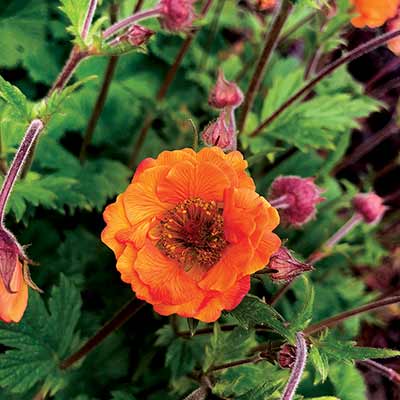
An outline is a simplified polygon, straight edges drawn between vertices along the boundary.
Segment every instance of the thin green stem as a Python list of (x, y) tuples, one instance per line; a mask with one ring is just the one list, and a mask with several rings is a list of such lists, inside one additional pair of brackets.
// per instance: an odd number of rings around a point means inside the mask
[(292, 8), (292, 4), (290, 0), (282, 0), (280, 7), (272, 23), (271, 28), (267, 36), (266, 42), (247, 90), (241, 109), (242, 109), (238, 123), (239, 133), (243, 131), (248, 114), (252, 107), (256, 95), (262, 81), (273, 52), (277, 45), (278, 44), (279, 36), (288, 17)]
[(134, 298), (130, 301), (108, 321), (105, 325), (80, 348), (70, 356), (60, 363), (59, 368), (63, 370), (67, 369), (85, 356), (105, 340), (108, 336), (119, 328), (142, 308), (144, 307), (145, 303), (137, 298)]
[(386, 33), (363, 44), (357, 47), (344, 56), (328, 65), (324, 68), (312, 79), (298, 91), (287, 100), (269, 117), (262, 122), (249, 136), (254, 137), (259, 134), (285, 111), (298, 100), (302, 98), (312, 90), (318, 83), (344, 64), (348, 63), (377, 48), (386, 43), (390, 40), (400, 35), (400, 29), (392, 32)]

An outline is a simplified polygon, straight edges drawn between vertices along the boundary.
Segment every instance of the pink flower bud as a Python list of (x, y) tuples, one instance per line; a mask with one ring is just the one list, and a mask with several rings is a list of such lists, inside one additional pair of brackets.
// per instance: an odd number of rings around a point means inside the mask
[(278, 355), (277, 359), (278, 363), (281, 368), (287, 368), (291, 369), (293, 366), (296, 359), (296, 347), (287, 343), (283, 345), (278, 353)]
[(243, 94), (239, 87), (233, 82), (228, 81), (225, 79), (223, 71), (220, 68), (218, 75), (216, 84), (213, 88), (210, 93), (208, 102), (211, 106), (216, 108), (221, 109), (225, 107), (232, 107), (237, 108), (243, 101)]
[(371, 224), (375, 224), (379, 222), (382, 218), (387, 208), (383, 203), (384, 200), (376, 194), (372, 192), (355, 195), (353, 202), (353, 206), (356, 212), (360, 214), (366, 223)]
[(19, 258), (25, 258), (23, 251), (12, 234), (5, 230), (0, 228), (0, 319), (6, 322), (18, 322), (22, 317), (27, 305), (28, 293), (28, 289), (24, 279), (23, 269)]
[(195, 16), (194, 8), (193, 3), (197, 0), (161, 0), (160, 2), (162, 18), (161, 19), (162, 26), (166, 29), (172, 31), (177, 31), (186, 29), (191, 27)]
[(306, 223), (316, 215), (316, 205), (325, 200), (319, 195), (323, 192), (314, 182), (314, 178), (303, 178), (296, 176), (281, 176), (274, 180), (270, 188), (268, 199), (273, 206), (279, 209), (279, 213), (284, 223), (295, 227), (299, 227)]
[(288, 249), (282, 247), (271, 256), (268, 266), (269, 272), (273, 272), (270, 275), (271, 279), (275, 281), (281, 281), (288, 282), (292, 280), (296, 277), (305, 272), (314, 269), (310, 264), (303, 263), (294, 258)]
[(208, 125), (205, 129), (202, 134), (202, 139), (206, 145), (211, 146), (217, 146), (225, 151), (235, 150), (236, 144), (236, 132), (230, 124), (226, 122), (227, 114), (225, 110), (222, 110), (219, 117), (213, 122)]
[(140, 25), (132, 25), (128, 30), (121, 38), (123, 41), (124, 39), (127, 41), (132, 45), (135, 46), (140, 46), (146, 43), (153, 34), (154, 36), (155, 32), (154, 31), (144, 27)]

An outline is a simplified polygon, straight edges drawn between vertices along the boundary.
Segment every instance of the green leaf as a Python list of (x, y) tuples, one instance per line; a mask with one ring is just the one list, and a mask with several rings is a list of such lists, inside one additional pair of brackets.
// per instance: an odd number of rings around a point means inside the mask
[(166, 355), (166, 366), (170, 368), (171, 372), (172, 378), (175, 379), (192, 371), (196, 363), (196, 352), (203, 350), (193, 345), (194, 341), (192, 341), (182, 338), (176, 338), (171, 344), (168, 348)]
[(29, 120), (28, 106), (26, 97), (19, 89), (8, 82), (0, 75), (0, 97), (10, 105), (15, 115), (24, 119)]
[(111, 400), (136, 400), (136, 397), (135, 397), (131, 394), (125, 391), (114, 391), (110, 394), (112, 394), (112, 396)]
[(235, 318), (241, 326), (247, 329), (257, 324), (262, 324), (270, 327), (276, 331), (276, 332), (290, 341), (294, 343), (294, 336), (286, 326), (285, 328), (283, 317), (272, 307), (253, 295), (247, 295), (238, 306), (233, 310), (228, 313)]
[(313, 309), (315, 294), (314, 289), (310, 281), (306, 276), (302, 275), (300, 282), (302, 282), (302, 286), (300, 291), (296, 291), (297, 295), (301, 294), (301, 305), (300, 309), (296, 310), (296, 314), (294, 318), (291, 322), (290, 328), (294, 334), (295, 333), (301, 331), (309, 324), (312, 318)]
[(366, 400), (366, 391), (365, 384), (360, 372), (356, 368), (355, 366), (346, 364), (336, 363), (330, 366), (329, 379), (332, 383), (335, 389), (335, 394), (342, 400)]
[(81, 31), (86, 13), (89, 1), (87, 0), (61, 0), (60, 10), (63, 11), (70, 21), (71, 25), (68, 29), (69, 32), (73, 34), (75, 38), (79, 38), (81, 34)]
[(317, 374), (316, 375), (314, 382), (314, 384), (318, 384), (320, 381), (323, 382), (325, 381), (328, 375), (329, 367), (328, 359), (325, 355), (320, 353), (318, 349), (315, 345), (312, 345), (309, 354), (309, 358), (314, 367)]
[(0, 355), (0, 387), (8, 389), (11, 393), (24, 393), (38, 383), (43, 382), (43, 386), (47, 388), (50, 393), (54, 393), (63, 386), (63, 375), (58, 367), (59, 363), (69, 352), (76, 335), (75, 331), (80, 312), (81, 301), (79, 293), (65, 277), (61, 275), (59, 287), (53, 288), (48, 311), (39, 295), (31, 290), (29, 296), (29, 305), (21, 322), (17, 324), (0, 323), (0, 344), (13, 348)]

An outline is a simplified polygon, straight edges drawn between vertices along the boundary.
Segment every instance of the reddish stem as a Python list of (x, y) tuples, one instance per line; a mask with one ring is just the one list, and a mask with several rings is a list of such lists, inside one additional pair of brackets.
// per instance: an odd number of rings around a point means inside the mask
[(82, 39), (85, 40), (89, 32), (92, 22), (97, 6), (97, 0), (90, 0), (89, 6), (85, 18), (81, 35)]
[(357, 47), (344, 56), (333, 62), (321, 70), (317, 75), (279, 107), (273, 114), (262, 122), (249, 136), (253, 137), (259, 134), (293, 104), (311, 91), (319, 82), (343, 65), (352, 61), (386, 43), (390, 40), (400, 35), (400, 29), (392, 32), (386, 33), (363, 44)]

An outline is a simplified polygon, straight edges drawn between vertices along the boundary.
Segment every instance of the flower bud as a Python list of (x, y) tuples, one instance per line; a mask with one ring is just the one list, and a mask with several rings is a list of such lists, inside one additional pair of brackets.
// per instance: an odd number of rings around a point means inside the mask
[(124, 39), (127, 41), (132, 45), (135, 46), (140, 46), (147, 43), (147, 42), (151, 36), (155, 34), (155, 32), (154, 31), (140, 25), (132, 25), (128, 30), (121, 38), (123, 41)]
[(307, 271), (313, 270), (313, 266), (309, 264), (303, 263), (294, 258), (288, 249), (282, 247), (271, 256), (268, 266), (270, 276), (273, 281), (281, 281), (288, 282), (292, 280), (301, 274)]
[(383, 203), (384, 200), (376, 194), (372, 192), (355, 195), (353, 202), (353, 206), (356, 212), (361, 215), (364, 221), (369, 224), (375, 224), (379, 222), (382, 218), (387, 208)]
[(195, 16), (194, 8), (193, 3), (197, 0), (161, 0), (160, 2), (162, 18), (161, 16), (161, 23), (164, 28), (171, 31), (177, 31), (186, 29), (191, 27)]
[(281, 176), (274, 180), (270, 188), (268, 199), (273, 206), (279, 209), (279, 213), (283, 222), (294, 227), (299, 227), (306, 223), (316, 215), (316, 205), (326, 199), (319, 195), (323, 192), (314, 182), (314, 178), (303, 178), (296, 176)]
[(277, 0), (256, 0), (256, 6), (258, 10), (263, 11), (272, 10), (277, 4)]
[(281, 368), (287, 368), (291, 369), (293, 366), (295, 362), (296, 358), (296, 347), (287, 343), (283, 345), (278, 353), (277, 359), (278, 363)]
[(19, 322), (27, 306), (28, 292), (27, 284), (25, 283), (23, 269), (20, 258), (26, 259), (21, 247), (11, 233), (4, 229), (0, 229), (0, 319), (6, 322)]
[(232, 126), (232, 125), (226, 122), (227, 114), (225, 110), (222, 110), (219, 117), (213, 122), (208, 125), (205, 129), (202, 134), (202, 139), (206, 145), (211, 146), (216, 146), (220, 148), (225, 151), (235, 150), (236, 144), (236, 132)]
[(239, 87), (233, 82), (228, 81), (225, 79), (223, 71), (220, 68), (218, 75), (216, 84), (213, 88), (210, 93), (208, 102), (211, 106), (216, 108), (221, 109), (225, 107), (232, 107), (237, 108), (243, 101), (243, 94)]

